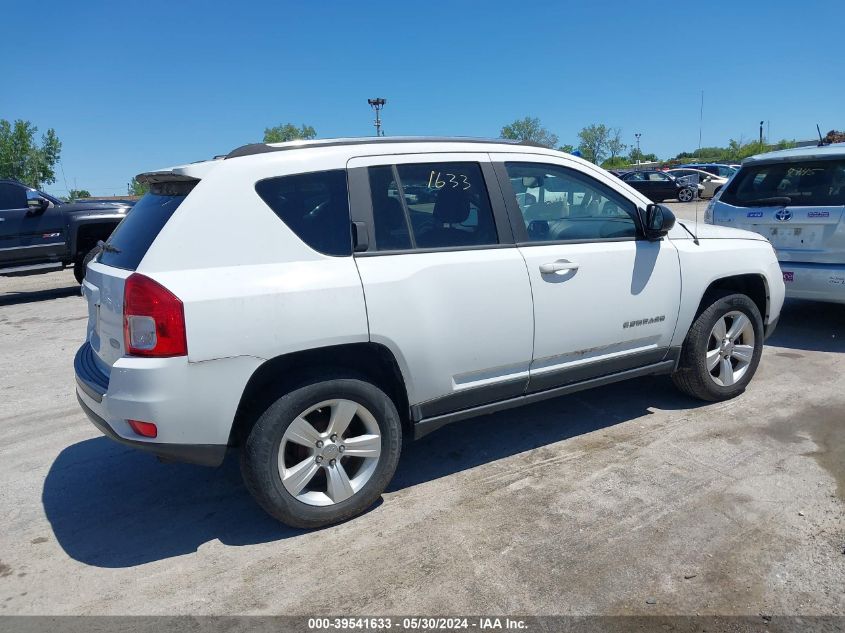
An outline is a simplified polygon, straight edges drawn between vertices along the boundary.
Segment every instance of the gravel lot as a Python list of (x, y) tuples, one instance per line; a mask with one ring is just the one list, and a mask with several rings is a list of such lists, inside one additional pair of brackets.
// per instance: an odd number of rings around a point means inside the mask
[[(69, 272), (14, 279), (0, 278), (0, 536), (0, 614), (447, 614), (451, 613), (588, 614), (845, 614), (845, 306), (788, 302), (779, 329), (766, 346), (760, 370), (744, 396), (729, 402), (704, 406), (678, 395), (667, 378), (642, 379), (449, 426), (406, 449), (394, 482), (379, 504), (366, 515), (339, 526), (314, 532), (292, 531), (273, 522), (253, 504), (240, 482), (235, 454), (219, 469), (164, 463), (103, 438), (81, 413), (74, 396), (72, 357), (84, 337), (86, 309)], [(694, 205), (672, 205), (682, 215), (694, 215)]]

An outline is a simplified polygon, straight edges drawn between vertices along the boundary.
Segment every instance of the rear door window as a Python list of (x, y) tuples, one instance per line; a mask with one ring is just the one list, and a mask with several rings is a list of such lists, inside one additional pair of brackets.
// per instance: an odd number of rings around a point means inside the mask
[(26, 192), (24, 188), (15, 184), (0, 183), (0, 210), (23, 209), (27, 208)]
[(435, 162), (371, 167), (369, 172), (377, 246), (380, 251), (401, 250), (411, 248), (440, 248), (480, 246), (498, 244), (498, 238), (491, 205), (480, 164), (467, 162)]
[(352, 254), (351, 228), (346, 170), (332, 170), (271, 178), (258, 182), (255, 187), (258, 194), (273, 211), (300, 239), (313, 249), (323, 254), (335, 256), (347, 256)]
[(736, 206), (775, 205), (802, 206), (837, 206), (845, 204), (845, 160), (782, 162), (768, 164), (744, 166), (728, 185), (722, 194), (721, 201)]
[(129, 270), (135, 270), (161, 230), (198, 181), (161, 183), (153, 184), (149, 193), (131, 208), (107, 241), (107, 246), (99, 257), (99, 261), (106, 265)]

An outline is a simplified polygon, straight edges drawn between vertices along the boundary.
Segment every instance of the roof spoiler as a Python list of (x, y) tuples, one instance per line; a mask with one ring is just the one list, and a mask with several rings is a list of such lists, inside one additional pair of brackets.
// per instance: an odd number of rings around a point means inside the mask
[(148, 184), (171, 182), (197, 182), (201, 179), (195, 177), (189, 176), (174, 170), (163, 170), (159, 171), (147, 172), (136, 175), (136, 180), (141, 183)]

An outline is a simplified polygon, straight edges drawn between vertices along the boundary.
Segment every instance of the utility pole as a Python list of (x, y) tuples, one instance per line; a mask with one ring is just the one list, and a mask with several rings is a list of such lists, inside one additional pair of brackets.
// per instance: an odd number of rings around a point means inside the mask
[(759, 143), (762, 149), (763, 143), (763, 129), (764, 121), (762, 120), (760, 121), (759, 130)]
[(374, 125), (376, 128), (376, 136), (385, 136), (381, 129), (382, 123), (380, 117), (380, 112), (386, 103), (386, 99), (382, 98), (375, 98), (373, 99), (368, 99), (368, 104), (372, 107), (375, 112), (376, 116), (374, 123)]
[(637, 146), (637, 167), (639, 170), (639, 167), (641, 160), (640, 141), (641, 133), (635, 133), (636, 140)]

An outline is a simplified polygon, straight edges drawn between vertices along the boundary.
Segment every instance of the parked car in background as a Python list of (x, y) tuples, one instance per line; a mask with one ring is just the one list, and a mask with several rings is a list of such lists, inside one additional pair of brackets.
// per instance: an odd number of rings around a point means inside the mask
[(711, 198), (727, 183), (728, 179), (717, 176), (702, 170), (690, 168), (673, 168), (664, 172), (678, 179), (688, 179), (693, 182), (697, 177), (698, 182), (701, 186), (699, 197), (704, 198)]
[(96, 252), (98, 241), (107, 239), (134, 204), (130, 201), (65, 203), (47, 194), (29, 187), (15, 180), (0, 180), (0, 275), (9, 276), (26, 275), (50, 272), (73, 266), (75, 278), (81, 283), (86, 265)]
[(709, 204), (705, 214), (705, 222), (755, 231), (768, 238), (776, 249), (789, 297), (845, 303), (845, 174), (845, 143), (821, 147), (805, 147), (771, 152), (746, 159), (738, 173)]
[(682, 202), (688, 202), (695, 198), (695, 189), (693, 185), (679, 182), (672, 176), (664, 172), (656, 170), (636, 170), (622, 173), (619, 177), (625, 182), (654, 202), (658, 203), (670, 199), (676, 199)]
[(725, 400), (743, 392), (760, 362), (763, 339), (776, 325), (783, 300), (783, 281), (771, 245), (757, 233), (701, 226), (696, 241), (671, 213), (591, 163), (554, 150), (503, 141), (390, 137), (247, 145), (222, 158), (139, 175), (151, 187), (88, 268), (82, 289), (90, 310), (86, 338), (74, 361), (79, 403), (92, 422), (112, 439), (170, 458), (212, 465), (221, 464), (228, 446), (239, 446), (244, 484), (267, 513), (293, 526), (313, 528), (348, 519), (372, 505), (391, 481), (405, 439), (417, 438), (449, 423), (637, 376), (670, 373), (683, 393), (709, 401)]
[(727, 179), (731, 178), (737, 171), (738, 167), (730, 165), (718, 163), (691, 163), (680, 165), (676, 168), (689, 168), (702, 170), (719, 177)]

